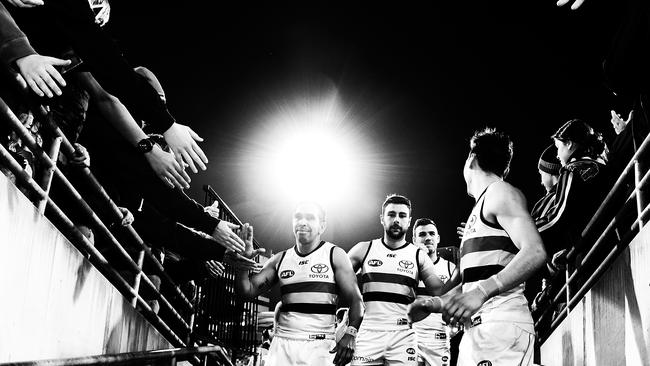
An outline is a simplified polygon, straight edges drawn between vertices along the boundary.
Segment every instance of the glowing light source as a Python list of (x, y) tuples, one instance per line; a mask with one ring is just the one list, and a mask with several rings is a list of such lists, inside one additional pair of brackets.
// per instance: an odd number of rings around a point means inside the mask
[(342, 202), (348, 202), (362, 191), (367, 170), (362, 157), (367, 155), (362, 135), (359, 131), (359, 124), (350, 113), (345, 111), (340, 102), (337, 94), (335, 92), (316, 98), (302, 98), (280, 106), (264, 123), (264, 149), (259, 170), (266, 189), (281, 200), (292, 203), (303, 200), (313, 200), (328, 206), (338, 205)]

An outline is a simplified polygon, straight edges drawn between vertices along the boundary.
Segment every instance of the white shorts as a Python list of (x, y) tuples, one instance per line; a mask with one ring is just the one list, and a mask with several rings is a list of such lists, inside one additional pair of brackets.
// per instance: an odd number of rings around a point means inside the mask
[(417, 330), (418, 339), (417, 337), (418, 353), (418, 361), (423, 362), (425, 366), (448, 366), (451, 364), (450, 359), (450, 346), (448, 337), (449, 335), (445, 332), (432, 331), (428, 332)]
[(415, 331), (410, 329), (387, 331), (381, 331), (367, 330), (362, 326), (357, 335), (356, 340), (356, 348), (351, 365), (355, 366), (380, 365), (402, 365), (417, 366), (417, 345)]
[(533, 366), (533, 354), (535, 337), (532, 332), (532, 325), (509, 322), (503, 322), (493, 321), (466, 328), (459, 347), (458, 366), (521, 366)]
[(298, 340), (275, 336), (272, 341), (266, 361), (265, 366), (309, 366), (332, 365), (334, 360), (335, 354), (328, 352), (334, 348), (335, 344), (334, 340)]

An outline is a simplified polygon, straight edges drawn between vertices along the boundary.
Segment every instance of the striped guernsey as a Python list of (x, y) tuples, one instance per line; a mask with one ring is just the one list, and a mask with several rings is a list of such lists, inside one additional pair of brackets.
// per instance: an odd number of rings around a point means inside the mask
[(295, 246), (283, 252), (277, 269), (282, 299), (282, 304), (277, 327), (277, 335), (288, 338), (301, 339), (333, 339), (335, 328), (335, 314), (338, 294), (332, 262), (332, 256), (335, 245), (331, 243), (322, 241), (316, 249), (307, 254), (300, 254)]
[(387, 330), (408, 329), (409, 327), (406, 317), (407, 306), (415, 299), (419, 276), (418, 257), (419, 250), (416, 246), (408, 242), (399, 248), (393, 249), (385, 245), (382, 238), (370, 241), (367, 253), (362, 261), (361, 274), (362, 291), (366, 309), (363, 321), (363, 327), (372, 330)]
[[(477, 201), (467, 221), (460, 249), (460, 269), (462, 277), (462, 292), (467, 292), (475, 288), (478, 281), (484, 280), (498, 273), (512, 260), (519, 250), (507, 233), (500, 225), (488, 222), (483, 214), (483, 208), (486, 196), (487, 187)], [(520, 322), (527, 323), (532, 323), (527, 301), (523, 294), (524, 282), (509, 290), (488, 299), (473, 317), (475, 319), (480, 316), (483, 322), (487, 320)]]

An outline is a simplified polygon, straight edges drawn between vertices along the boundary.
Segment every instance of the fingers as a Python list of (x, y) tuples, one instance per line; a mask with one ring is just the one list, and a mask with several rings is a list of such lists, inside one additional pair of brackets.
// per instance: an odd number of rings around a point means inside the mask
[(19, 85), (21, 89), (25, 89), (28, 87), (27, 82), (23, 76), (19, 73), (15, 73), (15, 78)]
[(72, 62), (71, 60), (59, 59), (60, 58), (50, 57), (49, 56), (45, 58), (49, 63), (50, 65), (57, 66), (67, 66), (71, 64)]
[(629, 116), (628, 114), (628, 118), (625, 122), (626, 124), (630, 122), (631, 121), (633, 117), (634, 111), (630, 111)]
[(560, 7), (565, 5), (567, 4), (569, 0), (558, 0), (556, 4), (556, 5)]
[(174, 168), (176, 168), (168, 172), (168, 174), (172, 176), (178, 184), (177, 187), (186, 189), (190, 187), (189, 184), (189, 180), (190, 182), (189, 176), (187, 176), (187, 174), (182, 175), (178, 173), (180, 171), (184, 173), (185, 172), (181, 170), (179, 165), (175, 164), (174, 163)]
[(163, 181), (164, 181), (172, 188), (178, 187), (179, 188), (183, 188), (183, 185), (179, 182), (176, 179), (173, 175), (168, 172), (167, 172), (162, 176), (164, 177)]
[[(49, 89), (47, 85), (40, 76), (36, 76), (38, 77), (33, 78), (34, 81), (38, 87), (48, 98), (52, 98), (54, 96), (50, 89)], [(42, 96), (42, 93), (38, 95)]]
[(203, 151), (198, 145), (199, 144), (194, 143), (192, 147), (193, 147), (194, 152), (198, 155), (203, 163), (207, 164), (208, 162), (208, 161), (207, 157)]
[(194, 131), (189, 127), (187, 127), (188, 131), (189, 131), (190, 135), (193, 139), (197, 141), (201, 142), (205, 141)]
[(61, 87), (65, 87), (66, 85), (65, 79), (62, 76), (53, 66), (49, 66), (45, 68), (47, 69), (46, 70), (52, 79), (53, 78), (55, 82), (59, 84)]
[(572, 4), (571, 9), (574, 10), (578, 9), (582, 4), (585, 1), (583, 0), (577, 0)]
[(193, 144), (193, 149), (189, 151), (189, 153), (192, 159), (203, 171), (207, 170), (207, 168), (206, 166), (201, 159), (197, 154), (194, 148), (194, 145), (196, 145), (196, 143)]
[(193, 160), (190, 156), (188, 152), (185, 150), (183, 150), (180, 152), (184, 162), (189, 166), (193, 173), (198, 173), (198, 171), (195, 165)]

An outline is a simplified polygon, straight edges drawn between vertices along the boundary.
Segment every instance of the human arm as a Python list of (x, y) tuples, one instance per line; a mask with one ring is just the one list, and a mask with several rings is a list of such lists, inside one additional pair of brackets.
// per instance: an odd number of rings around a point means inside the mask
[[(108, 93), (89, 72), (78, 73), (79, 81), (88, 92), (92, 101), (108, 122), (135, 148), (140, 141), (149, 137), (143, 131), (123, 104), (114, 96)], [(144, 154), (151, 168), (160, 179), (167, 184), (181, 188), (189, 188), (190, 178), (171, 153), (164, 152), (159, 145), (155, 144), (151, 151)]]
[[(260, 271), (251, 273), (248, 269), (242, 268), (236, 268), (235, 285), (235, 290), (241, 295), (250, 298), (254, 298), (270, 289), (278, 281), (277, 266), (280, 254), (276, 254), (271, 259), (266, 262)], [(243, 225), (240, 235), (245, 245), (244, 250), (241, 255), (251, 260), (265, 249), (254, 249), (253, 244), (253, 227), (247, 223)]]
[(348, 257), (351, 263), (354, 272), (356, 273), (361, 267), (363, 263), (364, 258), (366, 255), (369, 249), (370, 242), (360, 242), (353, 246), (348, 253)]
[[(348, 313), (349, 320), (348, 327), (350, 333), (347, 332), (338, 342), (334, 348), (330, 353), (336, 353), (333, 363), (339, 366), (345, 365), (351, 361), (355, 349), (356, 333), (360, 326), (364, 315), (364, 310), (363, 300), (359, 288), (357, 284), (355, 272), (349, 258), (343, 250), (338, 247), (334, 247), (332, 255), (332, 263), (335, 275), (336, 283), (339, 288), (340, 294), (350, 306)], [(354, 328), (353, 331), (350, 327)]]
[(424, 282), (427, 292), (432, 296), (437, 296), (442, 294), (444, 284), (443, 283), (435, 272), (433, 264), (431, 260), (422, 249), (418, 249), (418, 253), (417, 257), (418, 263), (418, 268), (420, 280)]
[(490, 298), (513, 288), (528, 279), (546, 261), (546, 255), (541, 238), (526, 208), (526, 200), (521, 192), (507, 183), (503, 182), (497, 182), (490, 187), (491, 193), (484, 201), (483, 212), (488, 221), (498, 223), (508, 234), (513, 243), (519, 250), (508, 264), (498, 273), (487, 279), (478, 282), (475, 288), (467, 292), (454, 295), (443, 305), (443, 319), (451, 324), (457, 321), (466, 321)]

